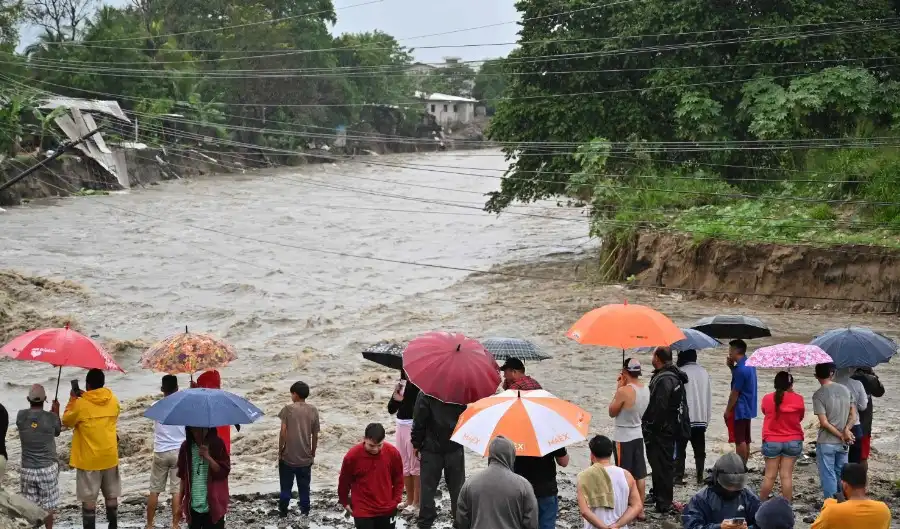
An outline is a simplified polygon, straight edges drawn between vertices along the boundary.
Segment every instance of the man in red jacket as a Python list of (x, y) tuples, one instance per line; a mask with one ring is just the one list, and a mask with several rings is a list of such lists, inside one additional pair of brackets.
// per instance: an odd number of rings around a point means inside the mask
[(344, 458), (340, 473), (338, 488), (339, 503), (353, 516), (356, 529), (394, 529), (396, 519), (397, 507), (401, 502), (403, 490), (403, 465), (399, 451), (393, 446), (385, 442), (385, 430), (381, 424), (374, 423), (367, 425), (363, 442), (351, 448)]

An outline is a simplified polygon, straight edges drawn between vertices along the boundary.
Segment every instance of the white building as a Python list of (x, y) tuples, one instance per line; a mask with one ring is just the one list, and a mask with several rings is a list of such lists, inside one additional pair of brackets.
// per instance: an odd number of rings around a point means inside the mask
[(451, 126), (458, 123), (468, 123), (474, 120), (475, 114), (475, 107), (477, 100), (469, 98), (437, 93), (425, 94), (417, 92), (416, 97), (422, 99), (425, 103), (425, 111), (434, 116), (439, 124), (443, 126)]

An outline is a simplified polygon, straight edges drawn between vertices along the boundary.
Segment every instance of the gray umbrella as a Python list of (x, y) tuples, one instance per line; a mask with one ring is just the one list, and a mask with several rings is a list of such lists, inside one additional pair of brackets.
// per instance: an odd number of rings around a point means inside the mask
[(503, 361), (510, 358), (516, 358), (523, 361), (542, 361), (553, 357), (544, 352), (535, 344), (527, 340), (511, 338), (499, 338), (490, 338), (480, 341), (486, 350), (490, 352), (496, 360)]

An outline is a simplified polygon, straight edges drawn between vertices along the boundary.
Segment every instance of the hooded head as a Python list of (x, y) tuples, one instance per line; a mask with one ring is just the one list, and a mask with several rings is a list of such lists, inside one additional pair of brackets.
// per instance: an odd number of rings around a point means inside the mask
[(220, 373), (216, 370), (209, 370), (200, 375), (197, 380), (197, 387), (211, 389), (221, 389), (221, 378)]
[(715, 493), (726, 500), (737, 498), (743, 490), (746, 484), (746, 471), (743, 460), (734, 452), (730, 452), (720, 457), (713, 466), (712, 473), (712, 487)]
[(795, 518), (790, 504), (783, 496), (776, 496), (767, 501), (760, 506), (755, 516), (756, 525), (760, 529), (794, 529)]
[(511, 441), (502, 436), (499, 436), (491, 441), (489, 448), (489, 456), (488, 465), (499, 464), (511, 471), (513, 470), (515, 458), (515, 447)]

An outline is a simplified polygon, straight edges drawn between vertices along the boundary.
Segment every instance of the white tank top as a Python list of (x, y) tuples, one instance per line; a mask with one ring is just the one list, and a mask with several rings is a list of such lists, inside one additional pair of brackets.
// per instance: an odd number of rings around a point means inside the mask
[[(625, 472), (622, 468), (610, 465), (604, 468), (611, 479), (614, 496), (614, 509), (597, 508), (593, 509), (594, 514), (606, 525), (613, 524), (624, 514), (628, 507), (628, 502), (630, 490)], [(585, 520), (584, 529), (596, 529)], [(629, 529), (629, 525), (625, 525), (621, 529)]]

